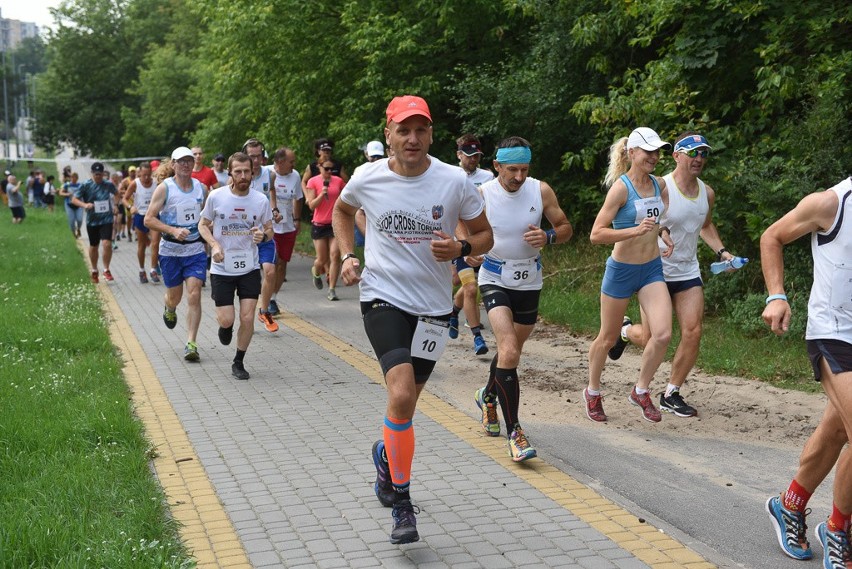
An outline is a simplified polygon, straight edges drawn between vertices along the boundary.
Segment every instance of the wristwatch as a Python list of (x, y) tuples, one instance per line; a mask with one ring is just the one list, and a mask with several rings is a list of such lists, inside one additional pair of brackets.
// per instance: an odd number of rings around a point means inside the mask
[(350, 258), (356, 258), (357, 260), (357, 255), (354, 253), (348, 253), (344, 255), (341, 260), (341, 264), (342, 264), (347, 260)]

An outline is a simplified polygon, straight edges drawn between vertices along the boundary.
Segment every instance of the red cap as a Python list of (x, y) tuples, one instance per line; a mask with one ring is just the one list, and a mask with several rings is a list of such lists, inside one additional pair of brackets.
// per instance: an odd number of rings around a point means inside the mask
[(151, 161), (150, 162), (151, 168), (152, 170), (156, 170), (159, 166), (160, 165), (160, 161), (158, 160), (153, 160)]
[(389, 104), (386, 111), (387, 120), (386, 125), (393, 121), (399, 123), (412, 116), (419, 115), (426, 117), (431, 122), (431, 115), (427, 104), (425, 100), (419, 97), (410, 95), (396, 96)]

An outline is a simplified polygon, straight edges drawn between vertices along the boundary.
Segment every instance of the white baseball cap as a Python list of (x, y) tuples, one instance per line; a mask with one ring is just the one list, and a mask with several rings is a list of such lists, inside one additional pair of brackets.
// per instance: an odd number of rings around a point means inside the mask
[(635, 148), (637, 147), (647, 151), (653, 151), (662, 148), (666, 148), (666, 150), (671, 150), (671, 144), (662, 140), (660, 136), (653, 130), (647, 127), (638, 127), (631, 132), (628, 138), (627, 145), (627, 149)]
[(172, 152), (171, 157), (172, 160), (177, 161), (185, 157), (193, 157), (192, 151), (188, 147), (182, 146), (177, 148)]
[(366, 147), (366, 152), (367, 156), (371, 157), (378, 156), (384, 156), (385, 152), (384, 146), (382, 142), (375, 140), (369, 142)]

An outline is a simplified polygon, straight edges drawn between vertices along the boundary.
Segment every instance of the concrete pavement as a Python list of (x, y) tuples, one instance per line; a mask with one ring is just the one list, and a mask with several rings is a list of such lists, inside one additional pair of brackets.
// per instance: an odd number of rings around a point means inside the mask
[[(539, 458), (519, 466), (509, 459), (503, 438), (486, 438), (471, 417), (425, 391), (414, 422), (418, 442), (412, 477), (412, 499), (422, 510), (417, 519), (421, 542), (400, 547), (389, 543), (390, 512), (378, 503), (372, 489), (375, 472), (370, 456), (371, 443), (380, 437), (386, 397), (378, 365), (371, 354), (292, 314), (281, 315), (277, 334), (268, 334), (259, 322), (245, 361), (251, 380), (238, 382), (229, 373), (235, 347), (220, 346), (209, 285), (203, 291), (203, 316), (198, 340), (201, 363), (183, 361), (186, 307), (178, 307), (178, 328), (168, 331), (161, 320), (163, 285), (139, 284), (134, 243), (120, 242), (111, 267), (117, 281), (100, 284), (113, 337), (127, 364), (126, 373), (136, 408), (158, 453), (154, 466), (168, 497), (172, 513), (183, 525), (183, 537), (203, 567), (477, 567), (694, 568), (715, 566), (659, 530)], [(296, 257), (290, 267), (287, 287), (309, 287), (308, 260)], [(338, 304), (342, 317), (357, 317), (357, 293), (351, 288)], [(319, 294), (316, 303), (330, 304)]]

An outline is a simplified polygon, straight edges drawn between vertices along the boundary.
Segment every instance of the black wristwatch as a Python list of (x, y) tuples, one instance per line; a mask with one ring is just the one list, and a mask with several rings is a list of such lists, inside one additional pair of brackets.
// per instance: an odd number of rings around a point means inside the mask
[(468, 241), (464, 240), (460, 240), (461, 246), (461, 254), (460, 256), (464, 257), (470, 255), (472, 251), (472, 247), (470, 243)]
[(722, 254), (726, 252), (728, 252), (726, 248), (722, 247), (718, 252), (717, 250), (716, 255), (717, 261), (721, 261)]
[(341, 264), (342, 264), (347, 260), (350, 258), (356, 258), (357, 260), (357, 255), (354, 253), (348, 253), (344, 255), (341, 260)]

